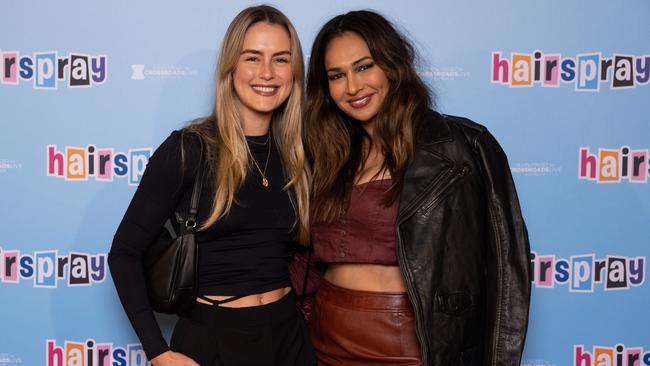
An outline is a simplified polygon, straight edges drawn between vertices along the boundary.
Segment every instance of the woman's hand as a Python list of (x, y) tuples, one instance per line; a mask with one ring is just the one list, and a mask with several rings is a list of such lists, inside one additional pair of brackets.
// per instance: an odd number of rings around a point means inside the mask
[(153, 366), (201, 366), (190, 358), (181, 353), (171, 351), (167, 351), (157, 356), (150, 361)]

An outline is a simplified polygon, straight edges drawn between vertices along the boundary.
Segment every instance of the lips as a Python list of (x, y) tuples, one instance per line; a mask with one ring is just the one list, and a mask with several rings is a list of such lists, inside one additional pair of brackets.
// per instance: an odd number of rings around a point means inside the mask
[(257, 85), (253, 85), (252, 88), (255, 93), (262, 96), (272, 96), (278, 93), (279, 87), (277, 86)]
[(366, 94), (348, 100), (347, 102), (351, 107), (356, 108), (362, 108), (369, 104), (374, 94)]

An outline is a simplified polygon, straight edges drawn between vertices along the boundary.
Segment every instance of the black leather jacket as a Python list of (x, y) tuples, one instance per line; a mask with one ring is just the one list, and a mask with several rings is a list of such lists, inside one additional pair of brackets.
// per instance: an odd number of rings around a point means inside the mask
[[(506, 157), (498, 143), (486, 128), (467, 119), (430, 112), (417, 123), (414, 157), (406, 173), (397, 216), (397, 249), (398, 261), (416, 317), (416, 331), (421, 347), (423, 364), (441, 366), (492, 366), (519, 365), (526, 336), (530, 295), (530, 252), (527, 232)], [(317, 288), (320, 273), (304, 255), (294, 255), (290, 270), (295, 288), (307, 298)], [(307, 316), (310, 312), (310, 300), (300, 303)], [(306, 282), (304, 273), (310, 273)]]
[(519, 365), (526, 335), (530, 295), (530, 252), (527, 232), (505, 154), (486, 128), (464, 118), (444, 116), (431, 111), (418, 125), (414, 158), (406, 173), (397, 219), (397, 246), (398, 260), (416, 316), (418, 338), (421, 344), (423, 365)]

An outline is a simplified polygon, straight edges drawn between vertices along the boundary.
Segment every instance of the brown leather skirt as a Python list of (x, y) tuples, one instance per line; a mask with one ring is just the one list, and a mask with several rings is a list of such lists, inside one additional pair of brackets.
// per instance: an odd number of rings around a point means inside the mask
[(410, 301), (405, 293), (395, 293), (360, 291), (347, 289), (334, 285), (323, 279), (317, 292), (314, 309), (310, 321), (310, 330), (312, 342), (315, 349), (319, 365), (333, 366), (343, 365), (352, 366), (375, 365), (421, 365), (420, 347), (415, 332), (415, 319)]

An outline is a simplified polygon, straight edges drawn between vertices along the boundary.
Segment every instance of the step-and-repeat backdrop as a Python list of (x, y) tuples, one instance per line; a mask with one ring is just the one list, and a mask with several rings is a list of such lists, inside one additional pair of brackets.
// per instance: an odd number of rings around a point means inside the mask
[[(440, 112), (468, 117), (486, 125), (500, 141), (508, 155), (529, 230), (533, 255), (530, 265), (534, 273), (530, 324), (523, 366), (650, 366), (650, 286), (645, 281), (650, 253), (650, 190), (649, 177), (650, 121), (650, 3), (646, 0), (614, 1), (360, 1), (356, 0), (315, 2), (279, 0), (274, 3), (294, 21), (307, 55), (317, 29), (330, 17), (346, 11), (370, 7), (388, 16), (413, 40), (421, 55), (420, 73), (436, 92)], [(116, 296), (106, 261), (112, 237), (154, 149), (169, 133), (191, 119), (211, 112), (216, 54), (228, 23), (248, 2), (214, 1), (167, 2), (153, 1), (47, 1), (25, 0), (1, 4), (0, 40), (0, 365), (95, 366), (146, 365), (147, 361)], [(168, 336), (175, 319), (164, 315), (159, 322)]]

